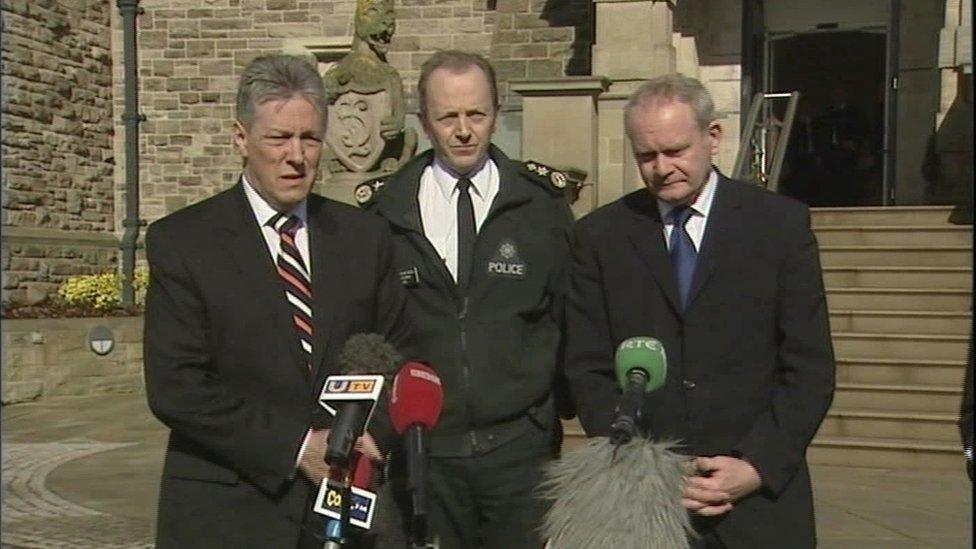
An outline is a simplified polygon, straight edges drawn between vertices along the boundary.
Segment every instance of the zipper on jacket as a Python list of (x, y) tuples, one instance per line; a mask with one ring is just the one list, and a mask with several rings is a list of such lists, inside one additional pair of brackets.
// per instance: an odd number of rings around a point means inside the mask
[[(467, 404), (469, 416), (469, 421), (473, 421), (474, 408), (471, 396), (471, 378), (470, 367), (467, 355), (466, 321), (468, 309), (469, 298), (466, 295), (462, 297), (457, 317), (459, 326), (460, 345), (462, 370), (462, 375), (467, 396)], [(470, 429), (469, 436), (473, 451), (477, 454), (478, 450), (477, 437), (474, 429)]]

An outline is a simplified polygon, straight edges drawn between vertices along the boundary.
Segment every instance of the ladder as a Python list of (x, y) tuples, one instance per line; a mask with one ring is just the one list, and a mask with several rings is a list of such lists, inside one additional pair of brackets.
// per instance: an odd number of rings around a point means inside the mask
[[(777, 191), (783, 163), (800, 95), (798, 91), (791, 92), (757, 93), (753, 98), (741, 135), (741, 139), (732, 174), (733, 178), (757, 183), (772, 191)], [(781, 120), (773, 113), (772, 104), (774, 100), (778, 101), (787, 100), (786, 110)]]

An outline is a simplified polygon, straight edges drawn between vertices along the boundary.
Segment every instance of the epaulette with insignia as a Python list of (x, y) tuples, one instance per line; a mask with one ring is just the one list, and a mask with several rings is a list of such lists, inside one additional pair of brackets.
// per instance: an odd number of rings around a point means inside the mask
[(357, 204), (362, 208), (368, 208), (373, 202), (376, 196), (376, 194), (384, 185), (386, 181), (382, 178), (371, 179), (356, 186), (354, 192), (354, 197)]
[(565, 170), (557, 169), (535, 161), (526, 161), (521, 165), (534, 181), (539, 183), (553, 194), (558, 195), (566, 194), (572, 203), (578, 198), (580, 190), (587, 175), (585, 171), (574, 169)]

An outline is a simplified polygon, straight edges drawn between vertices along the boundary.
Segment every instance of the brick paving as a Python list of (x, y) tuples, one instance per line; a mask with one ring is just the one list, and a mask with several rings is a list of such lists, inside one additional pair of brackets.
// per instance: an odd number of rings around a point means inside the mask
[[(38, 402), (3, 406), (2, 411), (2, 498), (0, 548), (41, 548), (122, 549), (152, 547), (157, 495), (167, 432), (148, 412), (143, 394), (50, 398)], [(917, 548), (960, 549), (972, 547), (972, 485), (962, 471), (896, 470), (815, 465), (811, 469), (816, 507), (819, 547), (826, 549), (913, 549)]]
[(98, 453), (134, 445), (134, 443), (103, 443), (95, 441), (64, 441), (37, 443), (5, 443), (2, 448), (2, 499), (0, 544), (5, 548), (57, 548), (69, 546), (80, 549), (122, 549), (152, 547), (150, 527), (144, 522), (122, 517), (114, 517), (104, 512), (71, 502), (52, 491), (47, 484), (47, 476), (58, 467), (71, 461)]

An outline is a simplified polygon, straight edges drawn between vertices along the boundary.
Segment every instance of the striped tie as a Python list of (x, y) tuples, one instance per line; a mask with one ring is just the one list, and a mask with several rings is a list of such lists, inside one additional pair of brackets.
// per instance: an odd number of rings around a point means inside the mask
[(312, 296), (309, 272), (295, 243), (295, 235), (301, 223), (299, 217), (278, 213), (267, 223), (280, 234), (280, 247), (276, 262), (278, 272), (284, 285), (285, 295), (293, 310), (293, 320), (306, 361), (307, 367), (311, 370), (312, 358)]

